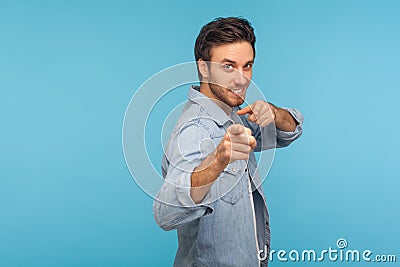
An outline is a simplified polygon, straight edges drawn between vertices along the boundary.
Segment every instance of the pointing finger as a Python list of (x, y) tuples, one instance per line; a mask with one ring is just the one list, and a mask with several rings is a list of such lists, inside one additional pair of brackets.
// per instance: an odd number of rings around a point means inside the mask
[(252, 108), (250, 105), (245, 107), (244, 108), (237, 111), (238, 116), (239, 115), (243, 115), (248, 113), (252, 114), (250, 113), (253, 113)]

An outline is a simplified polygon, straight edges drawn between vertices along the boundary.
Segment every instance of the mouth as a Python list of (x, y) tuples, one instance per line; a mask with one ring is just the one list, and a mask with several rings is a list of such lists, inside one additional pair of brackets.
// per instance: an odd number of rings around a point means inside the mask
[(242, 97), (245, 91), (245, 88), (243, 87), (241, 88), (230, 89), (230, 91), (238, 96)]

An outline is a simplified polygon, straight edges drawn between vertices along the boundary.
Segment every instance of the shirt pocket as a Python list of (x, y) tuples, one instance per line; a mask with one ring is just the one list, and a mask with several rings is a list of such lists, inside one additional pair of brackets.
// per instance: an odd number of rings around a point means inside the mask
[(225, 202), (233, 205), (237, 203), (241, 199), (243, 195), (242, 177), (245, 172), (239, 161), (235, 161), (227, 166), (222, 173), (221, 177), (219, 177), (219, 193), (222, 197), (221, 196), (221, 200)]

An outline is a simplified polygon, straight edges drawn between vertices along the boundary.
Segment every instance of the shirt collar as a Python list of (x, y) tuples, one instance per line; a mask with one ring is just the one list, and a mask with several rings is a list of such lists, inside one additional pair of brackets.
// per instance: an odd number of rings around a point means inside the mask
[[(191, 87), (188, 94), (188, 99), (198, 104), (205, 109), (205, 111), (209, 114), (211, 118), (215, 121), (221, 126), (228, 122), (229, 121), (233, 122), (232, 118), (225, 113), (219, 106), (208, 97), (203, 94), (199, 91), (200, 87), (198, 86), (191, 86)], [(233, 111), (235, 110), (234, 108)]]

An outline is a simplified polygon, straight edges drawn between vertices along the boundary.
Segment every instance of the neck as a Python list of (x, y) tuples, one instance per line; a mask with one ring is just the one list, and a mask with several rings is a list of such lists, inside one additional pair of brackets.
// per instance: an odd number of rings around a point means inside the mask
[(218, 97), (213, 94), (210, 88), (209, 83), (205, 82), (201, 82), (200, 85), (200, 92), (206, 96), (208, 97), (222, 109), (228, 116), (230, 115), (232, 111), (232, 107), (224, 103), (220, 100), (219, 101)]

